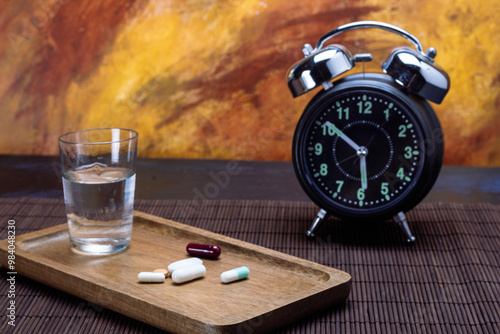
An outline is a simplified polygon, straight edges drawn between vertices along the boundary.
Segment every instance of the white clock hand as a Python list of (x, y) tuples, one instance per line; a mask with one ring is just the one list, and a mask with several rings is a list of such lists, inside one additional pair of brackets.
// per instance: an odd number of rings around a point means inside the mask
[(366, 190), (368, 188), (367, 177), (367, 176), (366, 155), (362, 154), (364, 155), (360, 155), (360, 166), (361, 182), (361, 186), (363, 190)]
[(330, 128), (344, 141), (351, 147), (356, 150), (356, 154), (360, 157), (360, 164), (361, 186), (364, 191), (368, 188), (367, 175), (366, 156), (368, 153), (367, 147), (361, 147), (355, 143), (352, 139), (347, 136), (339, 129), (335, 125), (329, 121), (325, 121), (325, 125)]
[(350, 146), (355, 150), (359, 152), (360, 146), (356, 144), (353, 140), (348, 137), (339, 129), (333, 124), (331, 122), (327, 121), (326, 123), (325, 121), (325, 125), (330, 128), (343, 140)]

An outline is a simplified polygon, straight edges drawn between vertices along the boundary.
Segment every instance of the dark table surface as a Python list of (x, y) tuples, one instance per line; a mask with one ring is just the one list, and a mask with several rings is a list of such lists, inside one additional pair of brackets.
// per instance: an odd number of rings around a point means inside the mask
[[(309, 199), (301, 188), (295, 176), (291, 162), (265, 161), (196, 160), (180, 159), (146, 159), (142, 158), (137, 161), (136, 199), (192, 199), (196, 200), (215, 199), (251, 199), (301, 201)], [(45, 156), (14, 156), (0, 155), (0, 197), (63, 198), (59, 157)], [(500, 167), (478, 167), (444, 166), (433, 188), (423, 202), (490, 203), (500, 203)]]
[[(405, 243), (401, 232), (390, 223), (379, 225), (365, 224), (363, 229), (336, 221), (323, 225), (321, 236), (315, 240), (306, 239), (304, 232), (317, 210), (301, 189), (290, 162), (157, 159), (139, 159), (137, 163), (136, 202), (138, 210), (165, 217), (346, 271), (353, 276), (351, 293), (346, 303), (294, 322), (280, 329), (278, 333), (401, 333), (497, 333), (500, 325), (498, 248), (500, 189), (500, 166), (492, 168), (444, 166), (434, 188), (424, 200), (427, 204), (420, 205), (409, 213), (409, 219), (418, 241), (410, 247)], [(16, 333), (35, 332), (63, 332), (152, 333), (165, 332), (97, 305), (50, 288), (20, 275), (16, 277), (16, 328), (7, 326), (6, 316), (0, 324), (0, 332)], [(64, 222), (63, 195), (58, 157), (0, 156), (0, 216), (20, 223), (16, 231), (27, 233)], [(7, 270), (0, 267), (0, 291), (8, 291)], [(196, 202), (192, 216), (186, 217), (182, 208), (192, 208)], [(5, 311), (8, 301), (5, 297), (0, 303)], [(0, 234), (6, 237), (6, 224)]]

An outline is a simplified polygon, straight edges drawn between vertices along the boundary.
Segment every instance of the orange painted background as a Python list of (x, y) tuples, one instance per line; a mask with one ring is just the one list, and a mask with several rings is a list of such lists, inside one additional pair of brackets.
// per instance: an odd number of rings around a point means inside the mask
[[(500, 166), (500, 16), (500, 3), (496, 0), (469, 1), (465, 0), (415, 1), (383, 0), (316, 0), (300, 1), (280, 0), (258, 1), (174, 0), (102, 1), (56, 0), (26, 1), (3, 0), (0, 4), (0, 154), (29, 154), (58, 155), (57, 136), (68, 131), (94, 127), (131, 127), (140, 133), (139, 155), (145, 157), (290, 160), (293, 133), (300, 114), (314, 93), (292, 99), (285, 82), (285, 76), (289, 67), (302, 57), (301, 48), (304, 43), (314, 44), (321, 35), (339, 25), (359, 20), (379, 20), (397, 25), (419, 37), (425, 49), (432, 46), (439, 50), (436, 60), (451, 76), (451, 90), (441, 105), (434, 105), (445, 132), (445, 164), (489, 166)], [(380, 63), (393, 47), (407, 44), (401, 37), (377, 30), (347, 32), (333, 41), (346, 45), (352, 53), (373, 52), (375, 60), (366, 69), (380, 71)]]

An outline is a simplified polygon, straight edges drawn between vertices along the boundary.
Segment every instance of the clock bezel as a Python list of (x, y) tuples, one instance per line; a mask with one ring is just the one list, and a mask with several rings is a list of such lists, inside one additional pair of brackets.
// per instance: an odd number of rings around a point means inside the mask
[[(390, 76), (378, 73), (352, 74), (335, 82), (333, 88), (320, 91), (309, 103), (305, 109), (299, 121), (294, 134), (292, 153), (292, 159), (296, 175), (302, 187), (311, 200), (324, 210), (340, 218), (354, 220), (374, 219), (379, 220), (388, 219), (401, 212), (406, 212), (418, 204), (428, 193), (437, 179), (442, 163), (444, 149), (442, 131), (439, 121), (433, 109), (427, 101), (417, 96), (412, 95), (396, 84)], [(339, 94), (354, 90), (369, 90), (384, 94), (391, 100), (395, 100), (411, 113), (421, 131), (424, 148), (421, 158), (423, 160), (420, 170), (405, 191), (392, 202), (372, 208), (347, 208), (330, 199), (314, 182), (309, 182), (312, 178), (306, 164), (306, 152), (307, 140), (306, 135), (319, 110), (323, 110), (325, 106), (331, 104)]]

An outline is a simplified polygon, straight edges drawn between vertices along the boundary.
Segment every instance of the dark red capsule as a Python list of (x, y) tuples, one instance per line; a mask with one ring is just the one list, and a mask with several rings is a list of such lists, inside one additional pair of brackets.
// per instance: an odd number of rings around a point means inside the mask
[(219, 246), (215, 245), (211, 245), (195, 243), (189, 243), (186, 247), (186, 249), (187, 253), (193, 256), (202, 257), (211, 259), (215, 259), (219, 257), (221, 253), (221, 250)]

